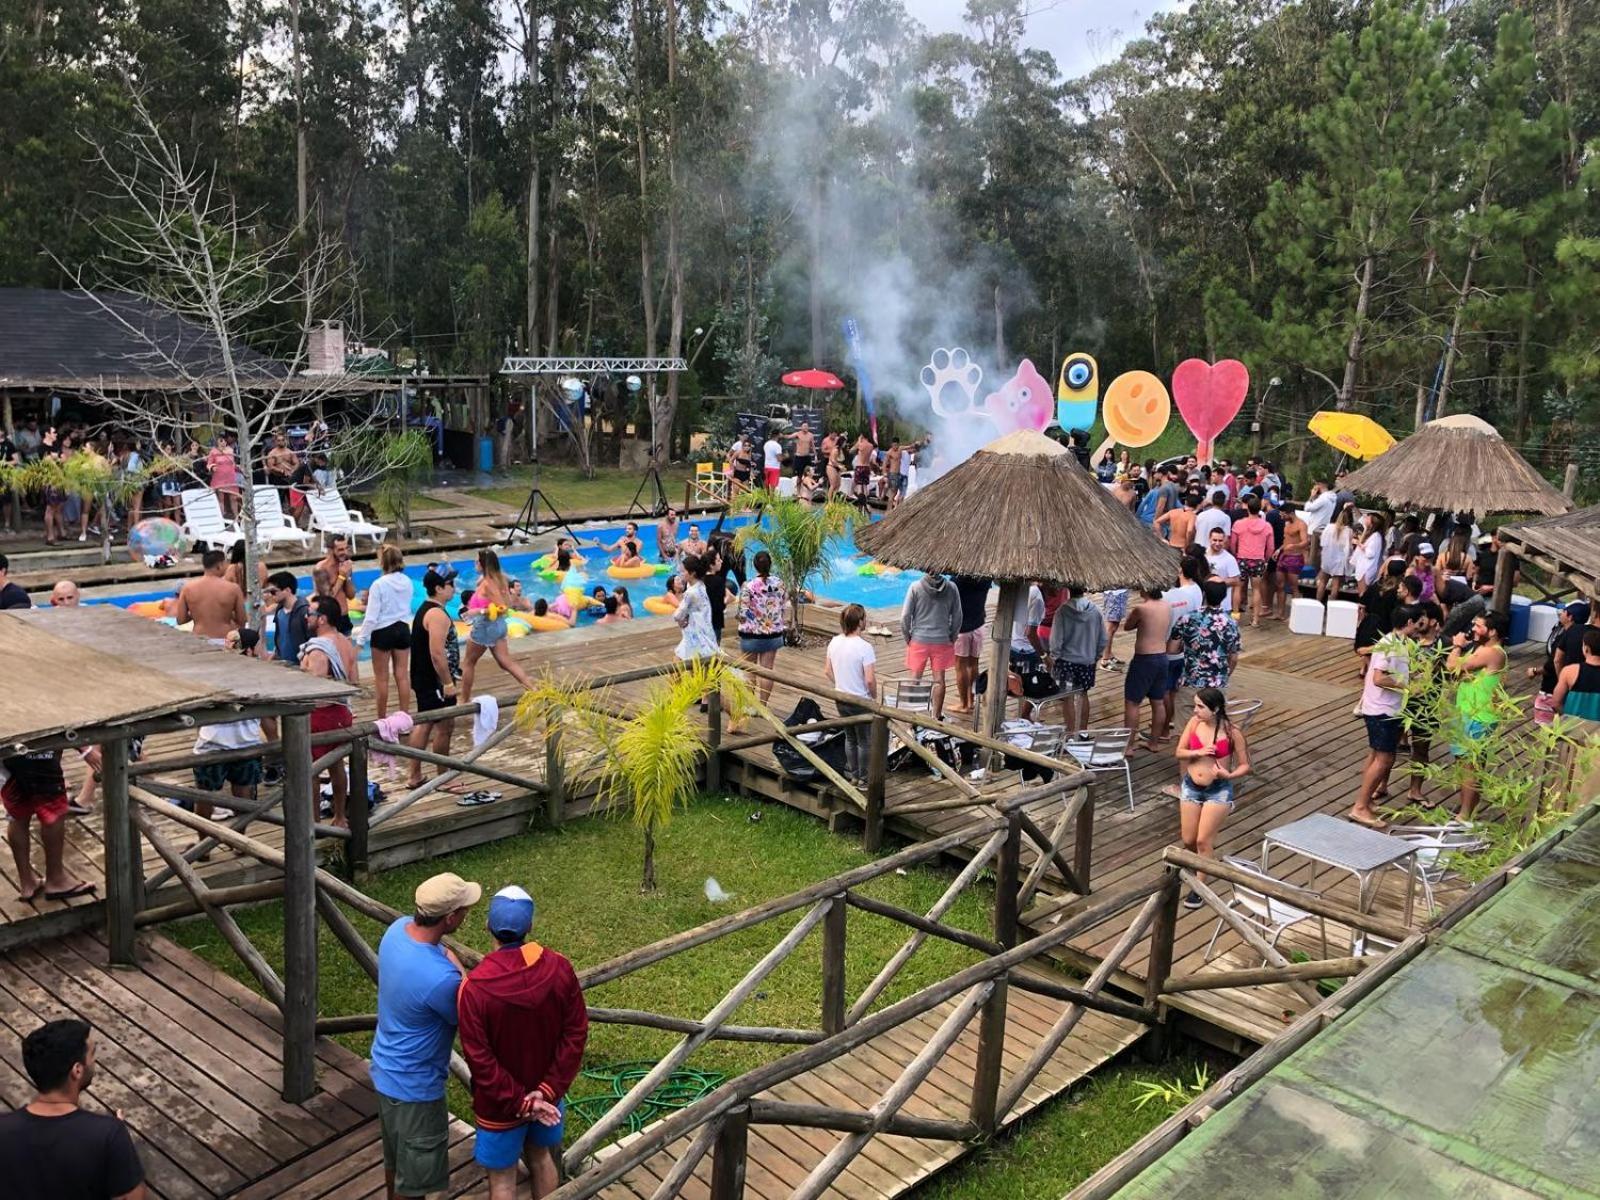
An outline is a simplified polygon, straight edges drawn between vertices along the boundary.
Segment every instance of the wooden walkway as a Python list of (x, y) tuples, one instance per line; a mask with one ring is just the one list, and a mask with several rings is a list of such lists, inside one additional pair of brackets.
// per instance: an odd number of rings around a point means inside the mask
[[(1222, 833), (1218, 852), (1256, 859), (1264, 832), (1314, 812), (1341, 814), (1349, 808), (1365, 753), (1364, 728), (1349, 712), (1360, 687), (1356, 659), (1345, 641), (1289, 635), (1281, 622), (1244, 632), (1245, 651), (1229, 695), (1265, 701), (1250, 727), (1253, 770)], [(1159, 792), (1177, 777), (1172, 757), (1138, 751), (1133, 761), (1136, 808), (1130, 814), (1120, 773), (1096, 782), (1092, 886), (1095, 891), (1153, 877), (1163, 849), (1176, 840), (1176, 803)], [(492, 805), (463, 810), (447, 792), (431, 795), (372, 832), (371, 862), (374, 870), (520, 834), (543, 801), (505, 786), (506, 798)], [(609, 630), (524, 638), (511, 644), (528, 669), (580, 677), (669, 659), (677, 634), (669, 622), (655, 620)], [(1169, 999), (1233, 1049), (1267, 1040), (1307, 1007), (1287, 985), (1176, 995)], [(723, 785), (854, 827), (856, 811), (838, 797), (787, 780), (768, 747), (730, 754)], [(0, 864), (0, 940), (35, 940), (101, 922), (99, 900), (19, 903), (8, 860)], [(913, 840), (951, 832), (985, 809), (966, 808), (896, 818), (896, 804), (955, 798), (954, 788), (918, 766), (890, 774), (886, 796), (891, 829)], [(787, 713), (811, 685), (823, 685), (820, 648), (785, 652), (780, 662), (790, 681), (778, 686), (770, 702), (775, 712)], [(95, 881), (102, 877), (101, 821), (98, 812), (71, 821), (68, 867)], [(1179, 973), (1199, 969), (1215, 920), (1203, 911), (1182, 914), (1173, 968)], [(542, 776), (543, 749), (539, 737), (519, 735), (485, 756), (483, 762)], [(200, 873), (213, 886), (250, 882), (274, 873), (219, 849)], [(1325, 871), (1314, 880), (1310, 864), (1280, 859), (1274, 872), (1349, 903), (1355, 894), (1347, 878)], [(1121, 675), (1103, 671), (1091, 698), (1094, 724), (1121, 723)], [(1052, 870), (1023, 924), (1037, 932), (1069, 902)], [(1073, 943), (1087, 965), (1122, 931), (1116, 921)], [(878, 640), (880, 676), (887, 682), (904, 675), (897, 637)], [(1379, 888), (1377, 911), (1398, 918), (1404, 904), (1398, 879)], [(182, 754), (190, 745), (189, 735), (166, 735), (147, 744), (148, 755)], [(1145, 951), (1141, 948), (1112, 982), (1138, 991)], [(510, 682), (487, 657), (480, 666), (481, 690), (502, 691)], [(1008, 771), (981, 785), (985, 795), (1004, 796), (1020, 786), (1018, 774)], [(281, 844), (281, 829), (257, 824), (250, 833), (269, 845)], [(1226, 932), (1218, 944), (1224, 963), (1240, 943)], [(648, 681), (618, 687), (622, 698), (642, 697)], [(1533, 660), (1539, 651), (1530, 645), (1513, 655), (1516, 668)], [(142, 839), (148, 873), (162, 866)], [(457, 750), (469, 744), (464, 720), (457, 728)], [(575, 816), (587, 810), (588, 800), (578, 799), (566, 811)], [(1291, 933), (1288, 948), (1314, 950)], [(1511, 670), (1508, 685), (1522, 686), (1521, 670)], [(357, 717), (370, 714), (370, 698), (364, 698)], [(384, 769), (374, 766), (372, 777), (386, 784)], [(180, 845), (193, 837), (174, 829)], [(69, 773), (80, 769), (69, 752)]]

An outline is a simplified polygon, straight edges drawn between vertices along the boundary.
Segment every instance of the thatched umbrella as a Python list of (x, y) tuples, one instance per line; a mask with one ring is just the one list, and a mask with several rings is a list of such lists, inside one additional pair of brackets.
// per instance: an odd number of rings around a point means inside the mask
[(1012, 620), (1019, 592), (1032, 580), (1087, 589), (1169, 586), (1176, 582), (1180, 554), (1160, 540), (1101, 486), (1068, 449), (1036, 432), (1018, 431), (994, 441), (942, 477), (925, 486), (880, 521), (856, 530), (856, 545), (880, 561), (900, 568), (994, 579), (1001, 585), (990, 650), (990, 682), (982, 729), (997, 729), (1004, 710)]
[(1475, 416), (1464, 414), (1436, 419), (1344, 478), (1341, 485), (1351, 491), (1383, 499), (1392, 507), (1427, 511), (1466, 512), (1480, 517), (1492, 514), (1519, 514), (1556, 515), (1570, 511), (1574, 506), (1488, 424)]

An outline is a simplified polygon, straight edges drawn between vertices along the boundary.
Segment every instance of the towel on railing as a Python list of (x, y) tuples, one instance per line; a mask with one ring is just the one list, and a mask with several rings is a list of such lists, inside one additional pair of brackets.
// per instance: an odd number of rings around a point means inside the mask
[(479, 698), (479, 707), (474, 719), (473, 730), (473, 746), (479, 746), (493, 734), (498, 724), (499, 712), (498, 704), (494, 697), (486, 695)]
[[(410, 714), (402, 710), (375, 721), (375, 733), (382, 742), (397, 743), (412, 730), (414, 723)], [(375, 765), (381, 765), (387, 771), (392, 771), (394, 763), (394, 756), (374, 750), (370, 753), (370, 761)]]

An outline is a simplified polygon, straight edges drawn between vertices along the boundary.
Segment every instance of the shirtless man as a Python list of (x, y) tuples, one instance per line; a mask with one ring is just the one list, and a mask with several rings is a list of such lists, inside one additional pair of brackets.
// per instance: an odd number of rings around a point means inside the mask
[(1172, 604), (1162, 598), (1163, 588), (1144, 588), (1139, 599), (1128, 611), (1123, 628), (1136, 634), (1134, 654), (1127, 666), (1124, 679), (1124, 724), (1131, 731), (1128, 752), (1131, 756), (1138, 733), (1141, 704), (1148, 700), (1151, 711), (1151, 732), (1144, 748), (1155, 751), (1168, 735), (1165, 702), (1168, 685), (1168, 665), (1167, 644), (1172, 622)]
[(802, 422), (795, 436), (793, 456), (793, 470), (797, 479), (803, 478), (807, 469), (812, 463), (813, 459), (815, 439), (808, 422)]
[(50, 595), (49, 602), (51, 607), (79, 607), (81, 599), (81, 595), (78, 586), (74, 581), (67, 579), (62, 579), (55, 584)]
[(348, 539), (345, 535), (334, 535), (329, 541), (326, 556), (315, 565), (327, 574), (328, 593), (339, 604), (341, 615), (347, 615), (350, 602), (357, 595), (353, 579), (354, 564)]
[(690, 525), (689, 530), (689, 536), (679, 546), (680, 556), (685, 557), (694, 556), (703, 558), (709, 546), (702, 537), (698, 525)]
[(246, 625), (245, 595), (239, 587), (225, 578), (228, 556), (223, 550), (213, 549), (205, 552), (202, 557), (203, 575), (186, 582), (178, 593), (175, 615), (178, 625), (192, 621), (193, 632), (219, 647), (224, 645), (228, 633)]
[(1157, 533), (1165, 537), (1169, 545), (1184, 551), (1193, 543), (1198, 511), (1202, 497), (1197, 492), (1185, 493), (1183, 504), (1165, 511), (1153, 521), (1153, 526)]
[(669, 506), (665, 514), (656, 524), (659, 557), (662, 562), (669, 562), (677, 555), (677, 541), (679, 517), (675, 509)]
[(905, 492), (905, 476), (902, 465), (904, 452), (898, 442), (893, 442), (885, 455), (885, 488), (888, 508), (892, 509), (897, 506)]
[(272, 447), (266, 453), (264, 466), (268, 482), (280, 490), (280, 496), (285, 512), (289, 509), (288, 490), (299, 464), (299, 457), (288, 445), (286, 436), (281, 432), (274, 435)]
[(865, 497), (871, 484), (873, 460), (875, 447), (866, 434), (862, 433), (858, 436), (855, 446), (854, 469), (853, 477), (855, 497), (859, 500)]

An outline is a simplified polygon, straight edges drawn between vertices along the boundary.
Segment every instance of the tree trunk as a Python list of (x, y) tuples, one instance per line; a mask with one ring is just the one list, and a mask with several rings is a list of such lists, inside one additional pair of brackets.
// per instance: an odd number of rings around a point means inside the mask
[(820, 367), (823, 361), (823, 326), (822, 225), (824, 202), (824, 188), (820, 166), (813, 174), (810, 183), (810, 225), (809, 306), (811, 359), (810, 366)]
[(1457, 346), (1463, 319), (1465, 305), (1470, 294), (1475, 264), (1481, 248), (1481, 240), (1474, 240), (1470, 247), (1461, 286), (1457, 294), (1451, 326), (1444, 348), (1439, 390), (1434, 410), (1434, 417), (1446, 415), (1447, 402), (1457, 355)]
[(529, 167), (527, 189), (527, 229), (525, 275), (526, 328), (525, 345), (527, 354), (536, 354), (539, 342), (538, 325), (540, 203), (540, 162), (538, 150), (539, 31), (539, 14), (536, 0), (529, 0), (527, 7), (527, 26), (524, 57), (528, 86), (527, 110)]
[(1530, 261), (1526, 274), (1527, 302), (1520, 324), (1517, 357), (1517, 378), (1515, 388), (1515, 439), (1518, 445), (1526, 444), (1530, 419), (1528, 388), (1529, 378), (1528, 356), (1531, 332), (1535, 283), (1536, 279), (1534, 267)]
[[(545, 308), (546, 334), (546, 355), (555, 356), (558, 350), (559, 318), (558, 207), (560, 192), (560, 157), (553, 156), (548, 184), (547, 281)], [(552, 124), (562, 112), (561, 97), (565, 90), (563, 49), (564, 25), (558, 16), (552, 31)]]
[[(1426, 372), (1418, 380), (1415, 397), (1414, 428), (1420, 429), (1424, 422), (1427, 404), (1427, 397), (1430, 385)], [(1430, 286), (1437, 264), (1437, 254), (1430, 250), (1422, 284), (1422, 291), (1426, 294)]]
[(1359, 290), (1347, 348), (1347, 354), (1343, 378), (1335, 406), (1342, 411), (1352, 408), (1354, 390), (1359, 373), (1360, 358), (1364, 334), (1364, 324), (1370, 304), (1372, 286), (1375, 269), (1375, 256), (1369, 253), (1364, 259), (1361, 268)]
[[(645, 113), (646, 101), (643, 38), (642, 0), (632, 0), (632, 29), (634, 49), (636, 155), (640, 205), (641, 298), (644, 322), (645, 356), (654, 357), (656, 353), (657, 318), (649, 227), (648, 162)], [(653, 403), (654, 378), (649, 381)]]
[(303, 233), (308, 215), (308, 149), (304, 116), (303, 73), (303, 60), (300, 27), (302, 0), (290, 0), (289, 8), (291, 33), (292, 73), (294, 96), (296, 157), (297, 226)]
[(655, 865), (655, 824), (651, 822), (644, 827), (644, 855), (641, 893), (652, 893), (657, 892), (657, 883)]
[[(678, 95), (677, 90), (677, 34), (678, 0), (665, 0), (668, 107), (666, 152), (668, 186), (666, 267), (669, 277), (671, 292), (667, 356), (681, 356), (684, 319), (684, 277), (679, 246), (679, 200), (677, 166)], [(665, 463), (678, 403), (679, 375), (674, 372), (667, 374), (665, 397), (657, 404), (652, 393), (652, 408), (650, 463), (658, 468)]]
[(994, 341), (996, 367), (1002, 372), (1007, 371), (1007, 358), (1001, 286), (997, 283), (993, 289)]

